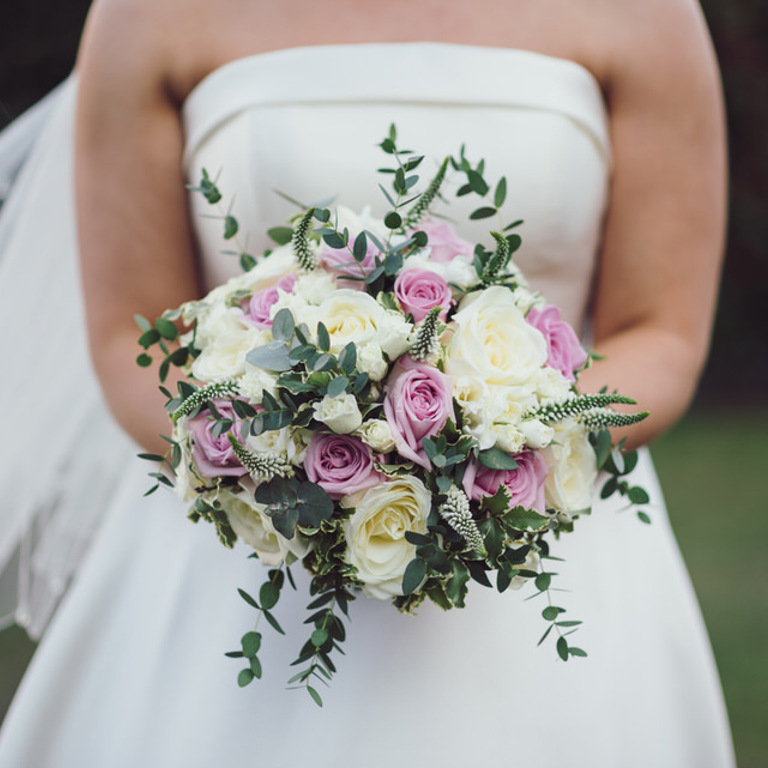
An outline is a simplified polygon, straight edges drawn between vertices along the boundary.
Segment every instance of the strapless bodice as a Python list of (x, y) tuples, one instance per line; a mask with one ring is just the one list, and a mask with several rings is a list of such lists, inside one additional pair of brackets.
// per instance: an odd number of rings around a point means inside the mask
[[(506, 220), (522, 219), (523, 246), (516, 259), (536, 287), (578, 327), (583, 327), (607, 197), (610, 157), (606, 113), (599, 86), (590, 72), (574, 62), (520, 50), (433, 43), (388, 43), (294, 48), (238, 59), (212, 72), (190, 93), (183, 110), (186, 140), (185, 169), (191, 183), (197, 182), (203, 167), (218, 178), (223, 197), (221, 210), (212, 210), (198, 193), (190, 201), (208, 286), (238, 271), (237, 258), (221, 252), (233, 248), (223, 241), (221, 221), (205, 217), (231, 210), (241, 223), (241, 244), (252, 254), (270, 246), (265, 230), (282, 223), (297, 209), (274, 191), (278, 190), (306, 204), (335, 195), (338, 202), (356, 210), (370, 204), (374, 214), (383, 214), (389, 207), (377, 184), (385, 179), (375, 171), (390, 160), (377, 146), (394, 121), (401, 145), (428, 157), (421, 168), (425, 183), (445, 154), (457, 154), (463, 143), (473, 164), (484, 157), (489, 183), (506, 175), (508, 192), (504, 210)], [(466, 214), (479, 204), (477, 197), (455, 198), (459, 177), (445, 185), (447, 201), (436, 210), (456, 221), (465, 238), (489, 241), (489, 221), (469, 222)]]

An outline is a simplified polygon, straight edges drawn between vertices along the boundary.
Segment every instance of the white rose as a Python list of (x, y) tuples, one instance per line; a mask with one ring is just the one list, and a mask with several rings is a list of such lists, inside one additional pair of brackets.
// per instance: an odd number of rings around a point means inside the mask
[(463, 376), (454, 380), (453, 397), (461, 408), (463, 425), (463, 430), (477, 439), (481, 450), (493, 447), (496, 441), (496, 435), (493, 429), (493, 424), (496, 417), (502, 410), (502, 404), (499, 398), (492, 397), (490, 388), (482, 379), (472, 376)]
[(540, 449), (549, 445), (552, 441), (554, 437), (554, 429), (537, 419), (526, 419), (520, 425), (520, 429), (525, 437), (525, 441), (528, 446), (533, 449)]
[(334, 354), (338, 354), (350, 341), (359, 346), (374, 343), (392, 359), (401, 356), (408, 348), (411, 326), (400, 313), (390, 312), (377, 303), (369, 294), (349, 289), (342, 289), (336, 291), (326, 298), (318, 308), (318, 317), (324, 324), (329, 332), (331, 349)]
[(504, 422), (494, 424), (494, 430), (496, 437), (496, 441), (495, 445), (502, 450), (511, 454), (519, 453), (525, 446), (525, 437), (518, 427), (512, 424)]
[(387, 374), (389, 367), (383, 356), (381, 349), (374, 343), (360, 345), (356, 348), (357, 358), (356, 368), (362, 373), (367, 373), (372, 381), (381, 381)]
[(306, 297), (295, 292), (290, 293), (279, 291), (279, 295), (277, 301), (270, 307), (270, 315), (273, 319), (277, 313), (284, 308), (290, 311), (296, 325), (305, 324), (309, 330), (315, 330), (318, 320), (318, 309), (316, 305), (307, 301)]
[(274, 396), (276, 393), (276, 388), (277, 376), (259, 367), (252, 365), (246, 361), (245, 366), (245, 371), (238, 383), (238, 389), (240, 394), (248, 399), (252, 405), (261, 405), (263, 398), (263, 393), (265, 390)]
[(228, 489), (222, 489), (219, 494), (219, 499), (233, 529), (239, 538), (257, 553), (262, 563), (275, 568), (282, 562), (289, 564), (303, 557), (309, 549), (298, 531), (290, 541), (276, 531), (270, 518), (264, 511), (265, 507), (254, 501), (252, 486), (240, 493), (233, 492)]
[(461, 303), (459, 310), (453, 318), (454, 332), (446, 348), (446, 373), (457, 378), (466, 375), (478, 377), (489, 384), (503, 386), (525, 386), (532, 389), (537, 374), (547, 360), (547, 344), (542, 334), (526, 322), (524, 316), (515, 303), (513, 294), (508, 288), (493, 286), (482, 291), (469, 294)]
[(306, 274), (301, 275), (294, 286), (293, 292), (298, 298), (311, 305), (319, 305), (331, 293), (336, 290), (335, 279), (333, 275), (320, 268)]
[(385, 420), (379, 419), (370, 419), (362, 424), (362, 425), (355, 433), (376, 453), (387, 453), (395, 449), (395, 444), (389, 424)]
[(347, 545), (346, 560), (357, 568), (357, 576), (363, 583), (366, 594), (381, 599), (387, 599), (402, 594), (402, 579), (407, 565), (414, 558), (415, 547), (405, 539), (405, 532), (425, 533), (431, 505), (431, 494), (419, 479), (409, 476), (399, 478), (343, 498), (342, 505), (355, 508), (353, 515), (344, 522)]
[(561, 401), (567, 398), (572, 394), (570, 382), (566, 379), (560, 371), (545, 365), (538, 373), (536, 379), (536, 390), (540, 399), (544, 401), (550, 400)]
[(557, 511), (572, 514), (591, 508), (594, 484), (597, 476), (596, 459), (594, 451), (588, 439), (588, 432), (573, 419), (554, 425), (554, 439), (544, 453), (549, 469), (545, 487), (547, 505)]
[(204, 347), (201, 353), (192, 363), (191, 372), (196, 378), (207, 382), (218, 381), (242, 375), (246, 369), (246, 356), (251, 349), (267, 343), (269, 335), (258, 329), (239, 326), (225, 332), (211, 339)]
[(355, 396), (347, 392), (335, 397), (325, 395), (321, 401), (312, 405), (315, 412), (315, 419), (324, 423), (334, 432), (338, 434), (347, 434), (356, 430), (362, 423), (362, 417)]
[[(544, 301), (540, 293), (534, 292), (522, 285), (518, 285), (514, 291), (515, 302), (523, 313), (527, 314), (529, 310), (535, 306), (544, 306)], [(522, 277), (519, 273), (517, 277)]]
[(253, 268), (247, 272), (229, 279), (222, 287), (214, 289), (209, 295), (214, 296), (220, 291), (222, 295), (229, 297), (239, 291), (255, 292), (275, 285), (280, 279), (288, 274), (297, 272), (298, 268), (292, 245), (288, 244), (277, 248), (271, 252), (269, 256), (261, 258)]

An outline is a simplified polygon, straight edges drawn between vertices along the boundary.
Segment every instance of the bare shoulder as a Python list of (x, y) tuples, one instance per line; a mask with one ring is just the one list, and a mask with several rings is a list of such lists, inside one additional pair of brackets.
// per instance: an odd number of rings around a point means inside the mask
[(221, 15), (214, 12), (232, 4), (234, 0), (220, 0), (215, 4), (194, 0), (95, 0), (90, 12), (79, 52), (77, 66), (81, 76), (87, 83), (102, 84), (110, 90), (112, 103), (137, 97), (180, 101), (186, 93), (186, 80), (199, 78), (195, 69), (206, 66), (207, 41), (218, 34)]
[(713, 90), (717, 87), (717, 68), (705, 19), (698, 0), (644, 0), (640, 3), (629, 0), (590, 0), (590, 4), (604, 14), (606, 50), (610, 90), (619, 90), (623, 88), (657, 90), (663, 88), (669, 93), (697, 87)]

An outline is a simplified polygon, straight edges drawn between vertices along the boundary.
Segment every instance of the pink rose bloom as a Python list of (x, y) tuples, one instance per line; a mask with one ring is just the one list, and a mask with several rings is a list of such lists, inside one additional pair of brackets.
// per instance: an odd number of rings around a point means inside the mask
[[(337, 277), (337, 284), (339, 288), (346, 288), (358, 290), (366, 290), (366, 285), (362, 279), (344, 279), (345, 275), (357, 278), (363, 278), (375, 269), (376, 265), (375, 258), (381, 254), (377, 247), (368, 238), (366, 255), (361, 263), (356, 262), (350, 250), (346, 248), (338, 249), (332, 248), (323, 242), (317, 253), (317, 257), (321, 265)], [(350, 235), (350, 243), (354, 243), (354, 238)]]
[(450, 378), (434, 367), (415, 361), (408, 356), (403, 356), (394, 365), (385, 385), (384, 412), (395, 442), (397, 452), (403, 457), (429, 470), (430, 463), (421, 445), (423, 439), (439, 433), (449, 417), (453, 417), (452, 387)]
[(297, 279), (296, 274), (288, 274), (281, 278), (276, 285), (256, 292), (252, 296), (245, 312), (246, 319), (258, 328), (272, 327), (272, 322), (270, 312), (272, 307), (279, 299), (278, 288), (287, 293), (292, 292)]
[[(210, 411), (205, 410), (190, 420), (189, 425), (192, 438), (192, 452), (194, 460), (199, 470), (205, 477), (214, 478), (218, 476), (241, 476), (247, 473), (246, 469), (240, 464), (235, 455), (226, 432), (217, 437), (213, 436), (212, 431), (216, 421)], [(239, 422), (235, 415), (231, 403), (224, 401), (215, 401), (216, 409), (222, 417), (233, 420), (236, 426)]]
[(474, 249), (472, 244), (459, 237), (452, 226), (447, 222), (432, 217), (424, 221), (417, 229), (427, 234), (430, 251), (430, 259), (437, 262), (449, 262), (456, 256), (462, 256), (472, 262)]
[(543, 514), (545, 510), (545, 491), (544, 486), (548, 471), (545, 460), (539, 452), (527, 450), (513, 456), (519, 465), (513, 470), (495, 470), (488, 468), (477, 462), (470, 462), (465, 472), (462, 483), (465, 491), (471, 499), (478, 501), (484, 496), (493, 496), (503, 483), (511, 493), (511, 507), (522, 506), (527, 509), (531, 509)]
[(326, 491), (331, 498), (338, 499), (346, 495), (369, 488), (382, 482), (383, 478), (375, 469), (370, 448), (358, 438), (348, 435), (326, 434), (316, 434), (307, 449), (304, 461), (304, 467), (310, 481), (316, 483)]
[(425, 318), (430, 309), (438, 306), (443, 308), (438, 316), (444, 321), (453, 300), (450, 288), (443, 277), (429, 270), (415, 269), (406, 269), (399, 274), (394, 283), (394, 292), (404, 312), (412, 314), (416, 324)]
[(548, 365), (562, 373), (571, 382), (575, 381), (574, 371), (579, 370), (587, 361), (587, 354), (582, 347), (577, 336), (570, 324), (562, 320), (560, 309), (550, 304), (539, 310), (533, 307), (527, 314), (526, 321), (532, 326), (541, 332), (547, 341), (548, 347)]

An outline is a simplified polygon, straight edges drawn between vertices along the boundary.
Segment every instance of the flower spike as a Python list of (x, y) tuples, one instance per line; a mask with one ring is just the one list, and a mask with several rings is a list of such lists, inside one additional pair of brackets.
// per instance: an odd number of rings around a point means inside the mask
[(440, 515), (450, 527), (464, 539), (470, 549), (474, 550), (484, 557), (487, 553), (482, 536), (472, 516), (468, 496), (455, 485), (452, 485), (447, 494), (447, 500), (437, 509)]

